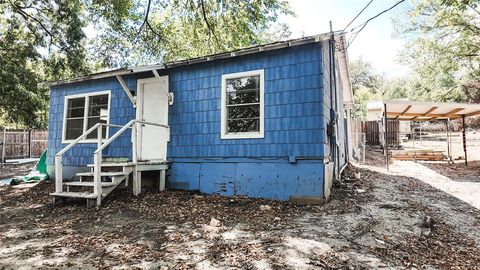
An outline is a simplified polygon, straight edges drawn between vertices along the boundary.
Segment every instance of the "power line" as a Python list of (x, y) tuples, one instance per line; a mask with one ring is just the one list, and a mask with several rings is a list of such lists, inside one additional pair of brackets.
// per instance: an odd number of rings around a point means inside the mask
[(405, 0), (401, 0), (397, 2), (397, 3), (390, 7), (384, 10), (372, 17), (367, 20), (363, 23), (362, 23), (351, 29), (350, 30), (351, 33), (353, 30), (363, 26), (363, 25), (368, 23), (372, 20), (375, 19), (385, 13), (391, 10), (400, 4), (404, 2), (405, 2)]
[(350, 31), (352, 31), (355, 29), (360, 27), (360, 29), (354, 34), (352, 34), (353, 36), (350, 40), (347, 46), (347, 48), (351, 45), (360, 32), (364, 29), (369, 22), (375, 19), (385, 13), (391, 10), (400, 4), (404, 2), (405, 2), (405, 0), (401, 0), (397, 2), (397, 3), (390, 7), (386, 9), (374, 16), (370, 18), (363, 23), (351, 29)]
[(362, 10), (352, 19), (344, 29), (343, 31), (344, 31), (359, 17), (363, 12), (373, 1), (374, 0), (370, 0)]

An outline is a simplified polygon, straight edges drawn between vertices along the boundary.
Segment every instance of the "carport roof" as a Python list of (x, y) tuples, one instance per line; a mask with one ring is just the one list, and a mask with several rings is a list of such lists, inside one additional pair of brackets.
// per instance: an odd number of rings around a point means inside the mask
[(441, 119), (455, 119), (465, 117), (480, 115), (480, 104), (467, 103), (433, 102), (427, 102), (403, 100), (385, 100), (381, 101), (369, 102), (367, 106), (368, 110), (384, 110), (384, 103), (386, 106), (387, 115), (388, 119), (392, 119), (408, 121), (427, 121)]

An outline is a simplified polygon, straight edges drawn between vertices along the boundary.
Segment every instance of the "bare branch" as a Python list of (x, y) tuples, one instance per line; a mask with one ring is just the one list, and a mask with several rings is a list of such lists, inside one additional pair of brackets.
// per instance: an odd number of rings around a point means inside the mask
[(151, 4), (151, 0), (148, 0), (147, 8), (145, 14), (144, 19), (136, 35), (137, 36), (139, 36), (140, 35), (142, 31), (144, 26), (148, 23), (148, 19), (150, 11)]
[(475, 12), (479, 15), (480, 15), (480, 10), (479, 12), (476, 8), (469, 4), (466, 5), (469, 7)]
[(212, 25), (210, 23), (207, 17), (206, 9), (204, 4), (204, 0), (202, 0), (200, 1), (203, 17), (203, 18), (207, 26), (209, 33), (209, 37), (211, 33), (212, 34), (218, 46), (219, 45), (221, 44), (219, 38), (217, 37), (216, 32)]
[(12, 6), (16, 12), (18, 14), (22, 17), (27, 25), (27, 28), (30, 30), (31, 34), (35, 36), (37, 41), (41, 38), (35, 33), (35, 29), (32, 29), (32, 24), (31, 26), (30, 20), (32, 20), (37, 23), (40, 28), (43, 29), (50, 39), (50, 45), (53, 45), (68, 52), (69, 52), (71, 48), (62, 44), (57, 45), (54, 41), (56, 38), (55, 36), (47, 26), (39, 19), (34, 16), (31, 15), (24, 10), (25, 9), (29, 9), (33, 7), (27, 7), (21, 6), (15, 3), (12, 3)]
[(152, 26), (148, 20), (147, 19), (146, 24), (148, 28), (148, 30), (149, 28), (151, 32), (160, 38), (161, 38), (161, 36)]
[(151, 0), (148, 0), (147, 8), (145, 14), (144, 19), (134, 39), (134, 40), (138, 38), (145, 27), (151, 31), (152, 33), (160, 38), (162, 37), (154, 28), (150, 23), (149, 21), (149, 17), (151, 9)]

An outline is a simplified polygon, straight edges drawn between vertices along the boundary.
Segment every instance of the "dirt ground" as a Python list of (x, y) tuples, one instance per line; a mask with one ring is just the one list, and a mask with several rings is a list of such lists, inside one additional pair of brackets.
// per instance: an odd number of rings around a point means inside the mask
[(7, 163), (3, 164), (3, 167), (0, 167), (0, 179), (12, 178), (12, 177), (25, 175), (29, 173), (34, 166), (36, 164), (32, 162), (31, 163), (17, 164), (11, 164)]
[[(464, 201), (426, 183), (419, 177), (404, 176), (384, 171), (381, 152), (369, 151), (366, 164), (348, 169), (345, 177), (334, 185), (331, 201), (323, 206), (310, 206), (283, 202), (237, 197), (233, 198), (176, 191), (142, 193), (139, 197), (133, 197), (129, 189), (121, 189), (113, 193), (101, 208), (86, 209), (83, 203), (75, 202), (54, 206), (48, 194), (54, 189), (53, 183), (43, 182), (34, 186), (21, 185), (0, 187), (0, 269), (79, 269), (273, 269), (370, 269), (374, 268), (411, 269), (480, 269), (480, 211)], [(459, 184), (478, 180), (479, 163), (464, 169)], [(418, 164), (428, 170), (433, 166), (442, 174), (452, 171), (447, 177), (456, 179), (455, 170), (444, 164)], [(393, 161), (392, 166), (407, 171), (411, 163)], [(361, 180), (351, 179), (352, 171), (360, 171)]]

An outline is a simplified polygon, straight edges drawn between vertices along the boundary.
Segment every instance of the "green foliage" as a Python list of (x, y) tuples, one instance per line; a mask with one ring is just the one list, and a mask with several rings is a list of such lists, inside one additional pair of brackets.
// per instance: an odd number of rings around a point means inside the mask
[[(289, 33), (287, 26), (276, 23), (279, 14), (292, 14), (286, 0), (151, 0), (65, 0), (4, 0), (0, 6), (0, 89), (0, 107), (4, 120), (12, 124), (33, 127), (45, 127), (47, 122), (48, 102), (48, 90), (42, 82), (84, 75), (100, 69), (128, 66), (157, 62), (171, 61), (231, 50), (287, 37)], [(96, 28), (95, 33), (86, 33), (93, 38), (88, 40), (85, 30), (90, 30), (92, 25)]]
[(354, 91), (355, 105), (356, 107), (353, 115), (363, 120), (366, 120), (367, 110), (367, 105), (368, 101), (374, 100), (378, 100), (382, 98), (381, 88), (383, 80), (383, 76), (375, 71), (372, 66), (370, 62), (365, 61), (361, 58), (349, 63), (349, 67), (352, 85), (353, 93)]
[(83, 43), (84, 35), (82, 29), (84, 25), (81, 15), (82, 5), (80, 1), (51, 1), (18, 0), (14, 1), (5, 1), (0, 8), (0, 82), (0, 111), (2, 111), (3, 120), (16, 125), (32, 127), (46, 127), (48, 104), (48, 89), (39, 83), (51, 79), (56, 79), (66, 76), (75, 76), (88, 72), (86, 65), (86, 51)]
[(352, 62), (351, 62), (349, 67), (352, 85), (354, 91), (361, 87), (367, 88), (373, 93), (377, 93), (379, 89), (380, 83), (382, 79), (382, 76), (376, 73), (373, 68), (371, 63), (366, 61), (360, 58)]
[(480, 82), (480, 15), (479, 2), (470, 0), (461, 1), (453, 0), (415, 0), (412, 8), (407, 13), (409, 19), (408, 23), (396, 23), (400, 26), (398, 30), (410, 42), (400, 56), (402, 62), (411, 66), (415, 80), (416, 96), (420, 96), (429, 100), (440, 101), (466, 101), (465, 92), (469, 90), (462, 90), (462, 85), (469, 82)]
[(248, 1), (238, 0), (219, 1), (215, 0), (204, 0), (196, 1), (190, 0), (152, 1), (150, 6), (140, 8), (142, 1), (118, 1), (124, 4), (107, 10), (103, 8), (102, 1), (93, 1), (90, 10), (99, 20), (99, 37), (94, 45), (97, 57), (105, 66), (124, 66), (173, 61), (183, 59), (218, 53), (259, 44), (273, 40), (283, 39), (289, 35), (288, 27), (276, 23), (279, 14), (292, 14), (286, 1), (282, 0), (252, 0)]

